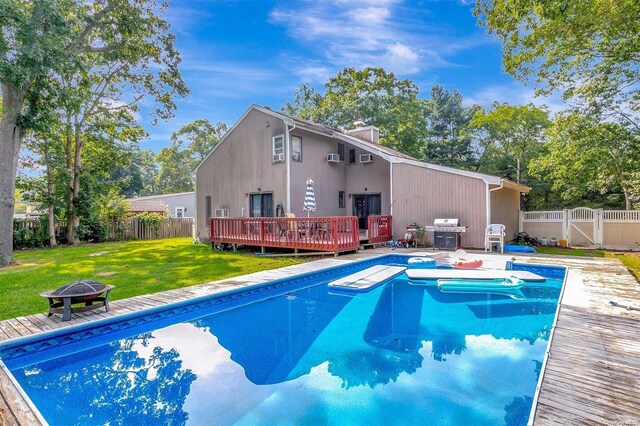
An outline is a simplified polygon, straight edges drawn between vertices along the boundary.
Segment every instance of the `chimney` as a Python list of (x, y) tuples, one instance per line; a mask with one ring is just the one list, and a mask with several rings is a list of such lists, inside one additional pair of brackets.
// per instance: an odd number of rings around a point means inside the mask
[(375, 143), (379, 143), (379, 129), (374, 126), (368, 126), (362, 121), (354, 121), (353, 124), (355, 128), (350, 130), (346, 130), (346, 133), (354, 137), (370, 142)]

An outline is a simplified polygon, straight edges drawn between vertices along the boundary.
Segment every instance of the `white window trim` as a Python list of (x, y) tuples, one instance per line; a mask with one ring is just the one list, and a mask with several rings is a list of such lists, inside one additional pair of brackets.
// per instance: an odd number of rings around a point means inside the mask
[[(281, 135), (276, 135), (272, 137), (272, 159), (277, 155), (283, 154), (282, 155), (283, 160), (284, 162), (285, 152), (285, 139), (284, 134), (279, 134)], [(279, 139), (281, 142), (281, 148), (276, 148), (276, 141)]]
[[(303, 152), (302, 144), (303, 146), (302, 137), (298, 136), (293, 136), (292, 134), (291, 139), (291, 143), (292, 147), (291, 152), (291, 158), (293, 162), (301, 162), (303, 161), (303, 157), (302, 150)], [(295, 159), (294, 154), (294, 142), (296, 139), (300, 141), (299, 150), (300, 155), (299, 159)]]
[(181, 209), (182, 211), (182, 218), (186, 217), (185, 214), (185, 207), (183, 206), (176, 206), (174, 210), (175, 217), (181, 217), (179, 216), (178, 215), (178, 210)]

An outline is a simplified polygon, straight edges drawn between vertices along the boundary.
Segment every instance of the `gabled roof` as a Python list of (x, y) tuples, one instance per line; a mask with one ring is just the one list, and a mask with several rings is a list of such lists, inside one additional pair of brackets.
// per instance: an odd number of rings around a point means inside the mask
[(196, 173), (199, 168), (225, 140), (251, 111), (255, 110), (293, 124), (298, 128), (343, 141), (370, 153), (377, 155), (392, 163), (403, 163), (425, 168), (478, 179), (482, 180), (488, 184), (515, 189), (525, 193), (529, 191), (529, 187), (495, 176), (427, 163), (414, 158), (386, 146), (361, 139), (343, 132), (339, 129), (275, 111), (269, 108), (253, 104), (242, 115), (196, 167), (193, 172)]

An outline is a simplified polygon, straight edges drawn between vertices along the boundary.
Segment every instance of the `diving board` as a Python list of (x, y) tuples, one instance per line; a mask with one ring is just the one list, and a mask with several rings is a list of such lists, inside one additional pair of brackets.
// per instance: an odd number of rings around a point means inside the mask
[(546, 279), (541, 276), (528, 271), (504, 270), (470, 270), (448, 269), (408, 269), (405, 274), (411, 279), (437, 280), (442, 279), (478, 279), (485, 280), (515, 278), (526, 281), (545, 281)]
[(338, 288), (345, 290), (367, 290), (380, 283), (401, 273), (407, 269), (405, 266), (376, 265), (361, 271), (328, 283), (328, 286)]

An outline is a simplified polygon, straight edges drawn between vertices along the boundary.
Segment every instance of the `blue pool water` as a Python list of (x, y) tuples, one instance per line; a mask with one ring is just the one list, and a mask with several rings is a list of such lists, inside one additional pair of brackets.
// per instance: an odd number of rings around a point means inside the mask
[[(180, 304), (145, 316), (134, 315), (118, 321), (0, 347), (0, 356), (49, 424), (248, 424), (348, 424), (523, 425), (527, 423), (564, 276), (564, 269), (537, 267), (533, 272), (549, 277), (544, 283), (523, 286), (524, 301), (501, 295), (441, 293), (431, 281), (410, 281), (403, 274), (368, 292), (348, 295), (328, 289), (326, 282), (372, 265), (376, 260), (274, 283), (252, 290)], [(402, 256), (386, 256), (383, 263), (407, 263)], [(531, 267), (514, 265), (514, 270)]]

